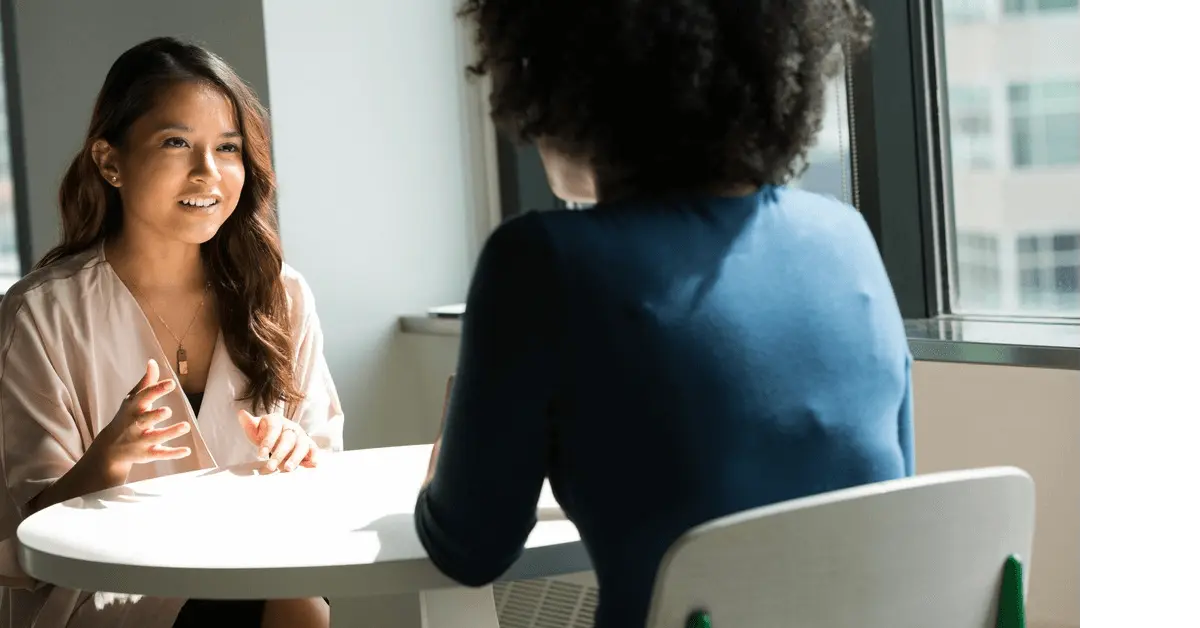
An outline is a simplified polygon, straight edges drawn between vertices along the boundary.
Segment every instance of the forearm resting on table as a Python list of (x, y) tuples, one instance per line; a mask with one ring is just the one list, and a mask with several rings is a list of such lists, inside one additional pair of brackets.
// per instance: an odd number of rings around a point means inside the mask
[(441, 443), (441, 437), (439, 436), (433, 445), (425, 479), (422, 486), (424, 487), (428, 486), (434, 477)]
[(451, 374), (448, 378), (446, 386), (442, 418), (437, 437), (434, 441), (427, 470), (427, 474), (422, 486), (428, 486), (434, 477), (441, 444), (442, 436), (449, 407), (449, 403), (455, 379), (455, 374)]
[(128, 470), (117, 469), (107, 464), (97, 456), (85, 452), (81, 459), (65, 474), (31, 500), (29, 507), (30, 514), (55, 504), (80, 496), (124, 484), (128, 475)]

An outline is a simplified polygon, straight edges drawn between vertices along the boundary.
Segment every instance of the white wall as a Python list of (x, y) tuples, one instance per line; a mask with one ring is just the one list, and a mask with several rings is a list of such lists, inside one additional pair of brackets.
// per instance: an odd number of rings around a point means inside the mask
[(255, 0), (206, 0), (202, 2), (165, 2), (161, 0), (106, 0), (102, 2), (71, 0), (14, 1), (14, 26), (19, 74), (33, 256), (35, 262), (58, 241), (60, 231), (57, 204), (58, 185), (71, 158), (81, 148), (94, 101), (111, 64), (128, 48), (152, 37), (172, 35), (195, 39), (227, 60), (268, 104), (268, 93), (261, 5)]
[(1029, 471), (1036, 484), (1036, 524), (1030, 581), (1029, 616), (1031, 628), (1063, 628), (1079, 626), (1080, 538), (1080, 376), (1078, 371), (1051, 370), (918, 362), (914, 374), (917, 469), (919, 473), (999, 465), (1013, 465)]
[(463, 299), (479, 238), (478, 217), (488, 199), (482, 173), (478, 90), (466, 82), (463, 67), (468, 63), (453, 0), (360, 0), (346, 4), (319, 0), (265, 0), (264, 7), (277, 170), (279, 175), (281, 228), (288, 260), (306, 276), (314, 291), (326, 335), (327, 355), (347, 412), (346, 443), (353, 447), (401, 442), (416, 386), (412, 367), (397, 339), (399, 315)]

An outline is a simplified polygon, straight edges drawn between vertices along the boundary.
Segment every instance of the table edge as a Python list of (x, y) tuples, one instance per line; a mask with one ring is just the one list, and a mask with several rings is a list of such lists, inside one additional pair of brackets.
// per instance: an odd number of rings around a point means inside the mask
[[(148, 566), (108, 563), (58, 556), (20, 545), (18, 551), (19, 562), (28, 575), (39, 581), (75, 589), (150, 596), (219, 599), (262, 599), (324, 596), (329, 598), (386, 595), (463, 586), (440, 572), (428, 557), (375, 563), (263, 568), (199, 568)], [(541, 578), (592, 570), (589, 558), (581, 540), (527, 548), (497, 582)]]

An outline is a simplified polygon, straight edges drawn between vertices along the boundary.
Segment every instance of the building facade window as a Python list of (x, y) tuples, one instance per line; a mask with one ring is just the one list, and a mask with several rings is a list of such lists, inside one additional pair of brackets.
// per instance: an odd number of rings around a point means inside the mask
[(992, 169), (995, 165), (995, 145), (993, 111), (990, 90), (984, 87), (971, 87), (959, 86), (949, 88), (948, 98), (949, 116), (951, 128), (950, 132), (951, 152), (955, 169)]
[(958, 303), (960, 308), (981, 312), (998, 310), (1002, 304), (1003, 289), (999, 239), (995, 234), (963, 232), (959, 231), (957, 238)]
[(1011, 14), (1038, 13), (1061, 11), (1069, 11), (1078, 12), (1079, 6), (1079, 0), (1004, 0), (1004, 13)]
[(1010, 120), (1011, 143), (1013, 166), (1019, 168), (1078, 165), (1080, 149), (1079, 81), (1075, 80), (1033, 83), (1014, 83), (1009, 85), (1007, 92)]
[(948, 22), (960, 24), (964, 24), (988, 20), (993, 0), (943, 0), (943, 18)]
[(1080, 277), (1080, 237), (1078, 232), (1071, 233), (1025, 234), (1017, 237), (1018, 285), (1019, 304), (1021, 309), (1054, 314), (1079, 315)]

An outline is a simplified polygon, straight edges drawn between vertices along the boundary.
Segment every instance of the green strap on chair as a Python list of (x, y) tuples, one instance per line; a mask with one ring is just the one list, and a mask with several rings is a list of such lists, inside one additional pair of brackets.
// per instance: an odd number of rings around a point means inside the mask
[(690, 615), (687, 621), (686, 628), (712, 628), (711, 616), (707, 611), (697, 610)]
[(1023, 565), (1019, 557), (1011, 554), (1005, 562), (1000, 592), (996, 628), (1026, 628), (1023, 576)]

